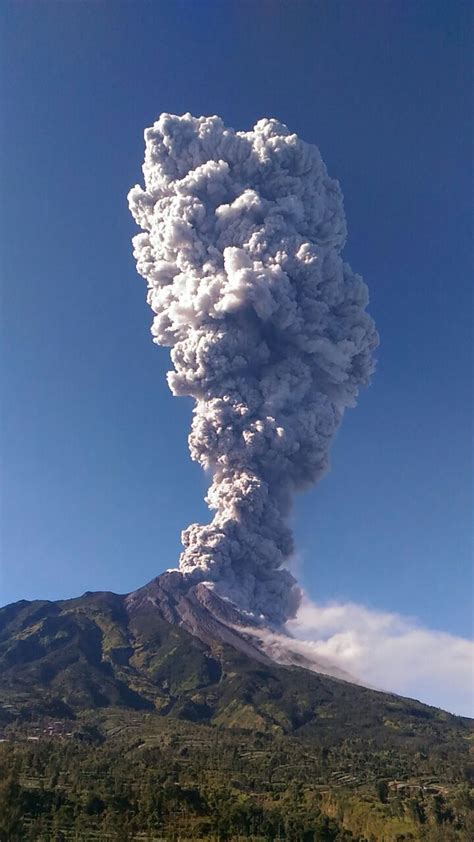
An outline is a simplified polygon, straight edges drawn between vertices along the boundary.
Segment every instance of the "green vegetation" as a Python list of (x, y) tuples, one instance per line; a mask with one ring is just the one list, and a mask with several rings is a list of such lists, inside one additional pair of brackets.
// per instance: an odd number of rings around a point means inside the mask
[(292, 668), (260, 663), (221, 643), (205, 644), (164, 620), (153, 605), (130, 617), (125, 610), (123, 598), (112, 594), (88, 594), (80, 599), (61, 602), (18, 603), (0, 610), (0, 817), (0, 842), (87, 840), (243, 840), (398, 842), (413, 840), (444, 842), (474, 839), (469, 753), (472, 742), (471, 722), (417, 702)]
[(469, 816), (472, 801), (466, 778), (470, 770), (446, 762), (444, 751), (410, 754), (406, 750), (382, 749), (372, 740), (342, 738), (336, 747), (321, 746), (318, 740), (202, 725), (148, 713), (130, 712), (115, 708), (100, 712), (89, 710), (71, 722), (46, 719), (11, 723), (5, 730), (7, 739), (0, 747), (0, 841), (31, 840), (189, 840), (201, 838), (271, 840), (369, 840), (375, 842), (410, 840), (472, 840), (474, 824)]

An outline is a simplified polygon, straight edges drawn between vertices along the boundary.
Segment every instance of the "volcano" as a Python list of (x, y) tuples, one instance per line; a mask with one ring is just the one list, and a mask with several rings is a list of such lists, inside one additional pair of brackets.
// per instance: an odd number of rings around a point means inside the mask
[(279, 664), (264, 648), (264, 630), (255, 619), (248, 618), (202, 582), (192, 585), (177, 571), (167, 571), (128, 596), (106, 592), (88, 592), (79, 598), (59, 601), (20, 601), (0, 609), (0, 716), (4, 722), (35, 714), (74, 717), (87, 710), (117, 706), (124, 709), (154, 711), (160, 715), (224, 726), (293, 733), (310, 728), (326, 739), (342, 734), (377, 737), (383, 742), (400, 741), (400, 734), (385, 725), (396, 717), (413, 736), (426, 734), (426, 722), (432, 723), (440, 740), (452, 729), (464, 731), (467, 720), (447, 714), (431, 706), (358, 685), (350, 677), (326, 665), (311, 665), (311, 670), (291, 648), (291, 637), (278, 655)]
[[(65, 834), (91, 796), (106, 803), (110, 793), (116, 824), (110, 834), (110, 810), (85, 815), (89, 835), (80, 838), (126, 839), (143, 838), (122, 832), (131, 815), (140, 828), (150, 821), (161, 839), (175, 839), (177, 802), (184, 838), (217, 838), (213, 829), (229, 819), (232, 826), (226, 838), (395, 840), (402, 821), (406, 839), (471, 839), (463, 795), (472, 741), (472, 722), (419, 702), (361, 686), (343, 676), (319, 673), (300, 662), (282, 633), (278, 664), (265, 649), (265, 627), (221, 597), (205, 582), (191, 583), (177, 571), (168, 571), (133, 593), (88, 592), (79, 598), (59, 601), (22, 601), (0, 608), (0, 759), (14, 776), (17, 767), (28, 770), (21, 782), (6, 792), (8, 802), (14, 796), (23, 822), (36, 822), (39, 812), (50, 821), (57, 798), (66, 799), (71, 811), (57, 818)], [(251, 831), (239, 812), (243, 803), (266, 822), (267, 836)], [(161, 806), (161, 813), (150, 813), (141, 793), (148, 781)], [(303, 827), (299, 833), (278, 831), (295, 816)], [(414, 791), (421, 809), (418, 825), (411, 814)], [(44, 778), (45, 757), (57, 776)], [(302, 787), (306, 801), (295, 801), (295, 787)], [(25, 839), (24, 823), (20, 835), (5, 835), (5, 839)], [(193, 793), (190, 816), (186, 815), (188, 793)], [(223, 801), (214, 798), (216, 787), (227, 795)], [(425, 834), (425, 822), (435, 825), (431, 836)]]

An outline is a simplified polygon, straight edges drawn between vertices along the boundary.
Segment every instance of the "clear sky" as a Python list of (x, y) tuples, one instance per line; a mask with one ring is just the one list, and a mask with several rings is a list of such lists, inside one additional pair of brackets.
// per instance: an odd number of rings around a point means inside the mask
[(333, 450), (333, 471), (320, 485), (297, 500), (294, 515), (299, 575), (313, 600), (350, 600), (380, 610), (417, 616), (424, 625), (464, 636), (470, 633), (472, 585), (471, 246), (470, 4), (466, 2), (338, 2), (205, 2), (24, 2), (3, 3), (1, 24), (2, 336), (2, 603), (24, 598), (73, 596), (94, 588), (128, 592), (177, 562), (182, 528), (209, 515), (202, 500), (206, 482), (186, 450), (191, 403), (171, 396), (166, 385), (167, 351), (151, 344), (144, 283), (136, 274), (129, 241), (136, 230), (127, 209), (126, 192), (141, 179), (143, 131), (162, 111), (218, 114), (235, 129), (249, 129), (261, 116), (275, 116), (308, 141), (317, 143), (332, 176), (340, 178), (350, 233), (345, 255), (370, 286), (372, 312), (381, 334), (377, 374), (355, 410), (348, 412)]

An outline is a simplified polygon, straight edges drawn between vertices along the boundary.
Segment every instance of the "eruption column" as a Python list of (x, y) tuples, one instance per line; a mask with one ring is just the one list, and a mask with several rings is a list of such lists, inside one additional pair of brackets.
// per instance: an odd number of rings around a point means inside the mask
[(143, 232), (133, 239), (138, 272), (148, 281), (148, 302), (155, 315), (152, 332), (155, 343), (170, 347), (174, 370), (167, 374), (172, 394), (193, 396), (195, 405), (189, 442), (191, 456), (214, 476), (206, 501), (215, 514), (209, 525), (192, 524), (182, 534), (181, 572), (192, 580), (213, 582), (218, 593), (231, 599), (239, 608), (276, 624), (285, 621), (297, 608), (299, 591), (291, 574), (283, 566), (294, 548), (287, 520), (293, 493), (315, 483), (328, 469), (329, 449), (346, 407), (355, 406), (359, 388), (368, 384), (374, 366), (372, 354), (379, 341), (372, 318), (364, 311), (368, 302), (367, 286), (340, 256), (347, 235), (340, 185), (329, 177), (317, 147), (305, 143), (275, 119), (261, 119), (250, 132), (234, 132), (218, 118), (164, 115), (145, 134), (144, 190), (136, 185), (129, 193), (130, 211)]

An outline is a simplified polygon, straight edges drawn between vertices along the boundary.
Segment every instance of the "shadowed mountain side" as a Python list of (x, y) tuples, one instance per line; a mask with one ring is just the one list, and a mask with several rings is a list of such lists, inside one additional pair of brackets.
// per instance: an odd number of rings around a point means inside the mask
[[(335, 743), (343, 736), (368, 737), (380, 743), (416, 746), (466, 738), (469, 721), (415, 701), (372, 690), (297, 667), (276, 664), (258, 650), (258, 646), (210, 612), (215, 596), (202, 585), (185, 592), (180, 586), (181, 576), (169, 572), (126, 597), (107, 592), (87, 593), (75, 600), (19, 602), (0, 609), (0, 709), (3, 720), (43, 713), (61, 717), (72, 716), (84, 710), (114, 706), (126, 708), (157, 710), (160, 714), (225, 726), (277, 733), (296, 733)], [(225, 604), (227, 623), (235, 619), (232, 607)]]

